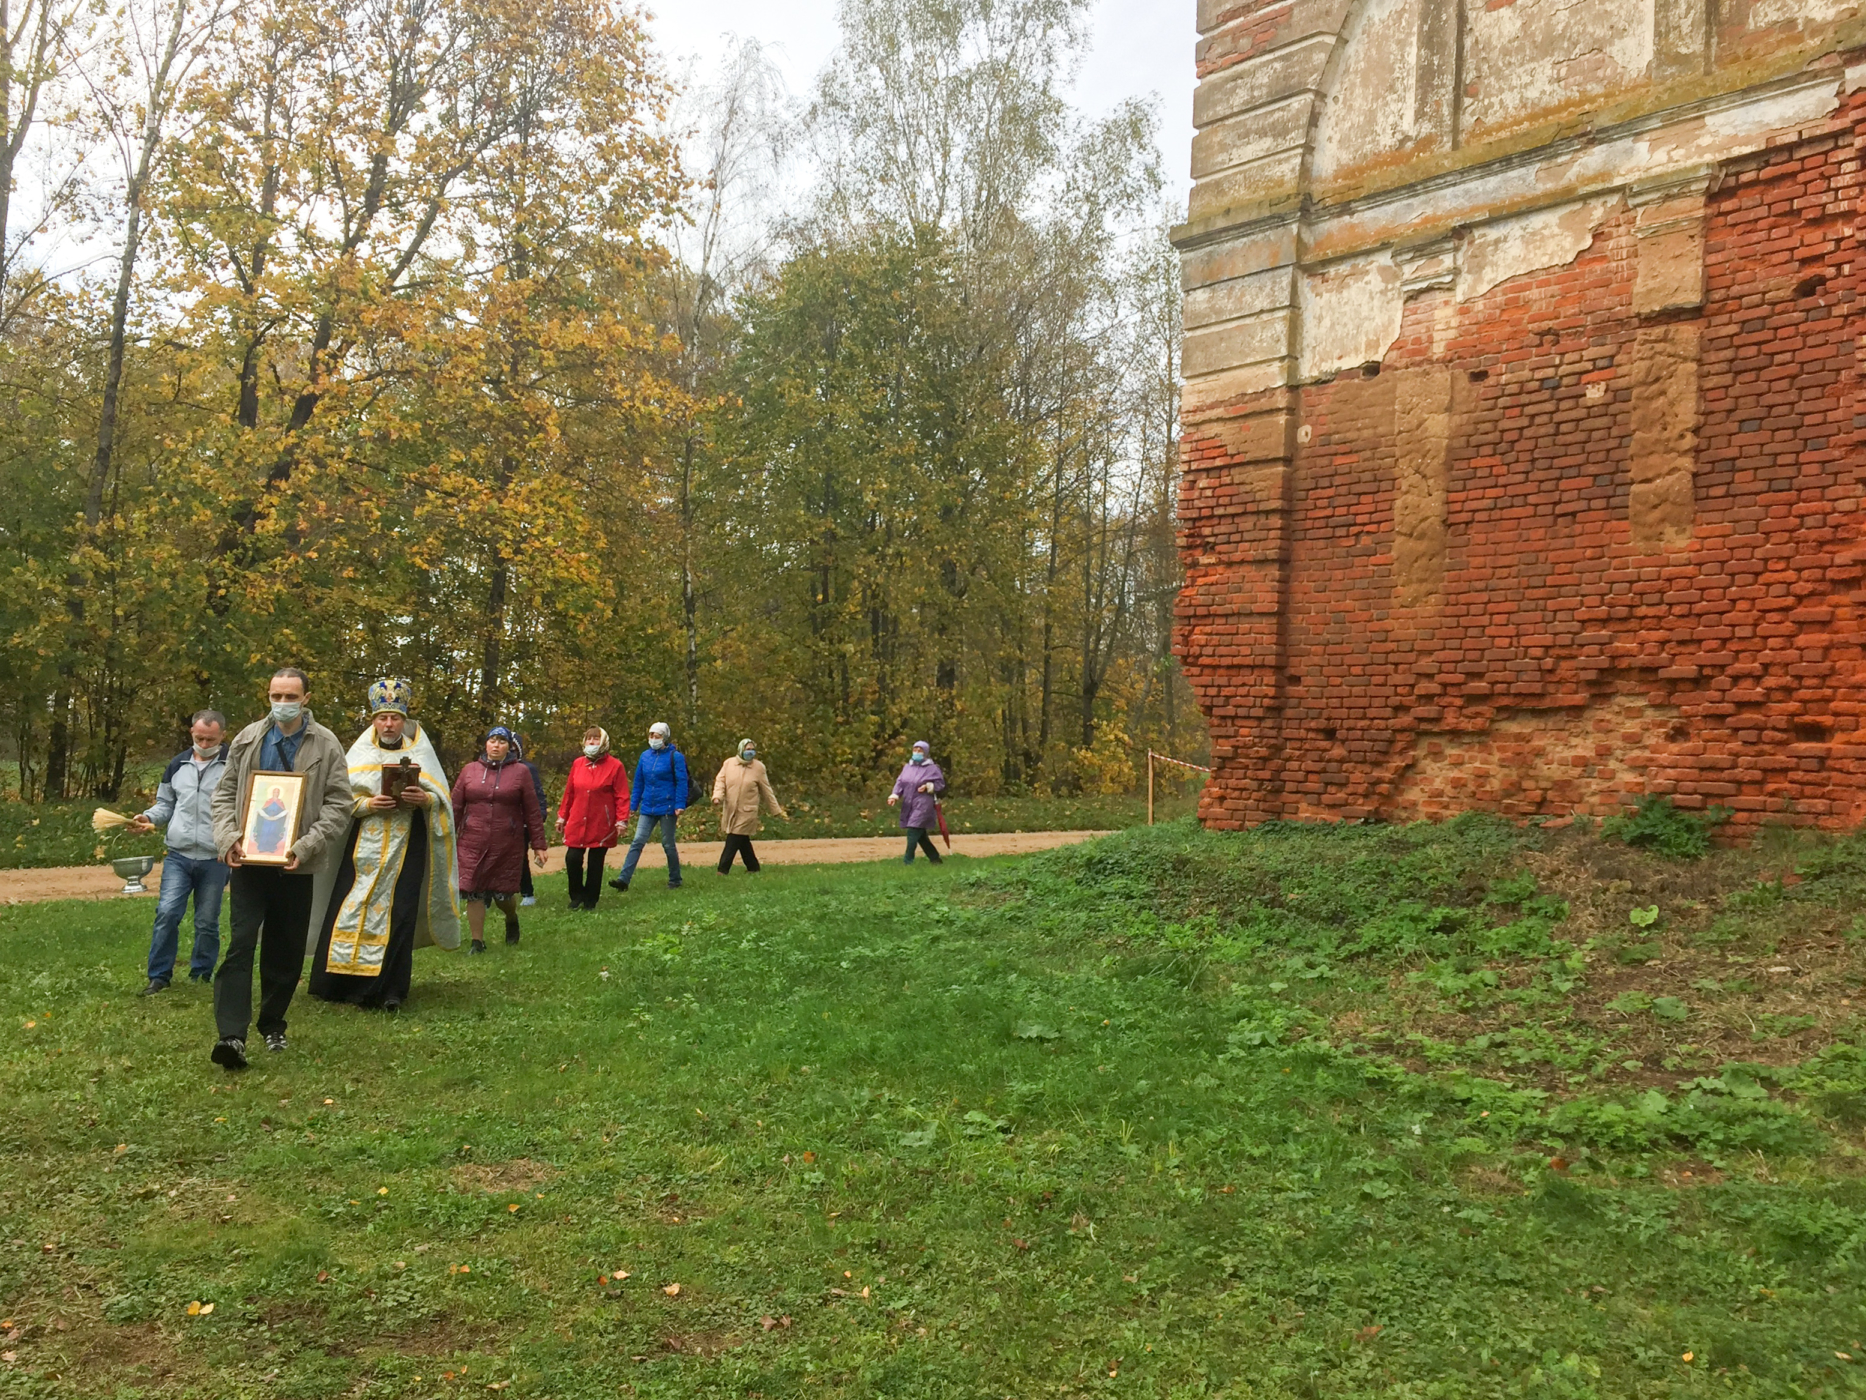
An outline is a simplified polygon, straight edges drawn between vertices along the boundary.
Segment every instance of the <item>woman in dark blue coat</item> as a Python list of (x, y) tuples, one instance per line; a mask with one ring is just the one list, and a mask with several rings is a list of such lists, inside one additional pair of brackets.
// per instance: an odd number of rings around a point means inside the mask
[(659, 826), (668, 871), (669, 889), (679, 888), (682, 883), (677, 848), (677, 820), (688, 804), (689, 778), (685, 756), (672, 744), (670, 726), (660, 721), (649, 727), (649, 747), (640, 754), (631, 785), (630, 809), (638, 818), (636, 832), (619, 875), (609, 882), (614, 889), (627, 891), (641, 853), (652, 831)]

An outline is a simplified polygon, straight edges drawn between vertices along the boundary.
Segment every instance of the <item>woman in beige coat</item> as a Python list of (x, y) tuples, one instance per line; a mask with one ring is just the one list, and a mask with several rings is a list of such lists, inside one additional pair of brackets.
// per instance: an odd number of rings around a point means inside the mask
[(737, 755), (723, 764), (715, 780), (712, 801), (721, 808), (721, 822), (726, 841), (717, 867), (721, 875), (728, 874), (735, 856), (742, 853), (747, 873), (757, 873), (761, 867), (750, 840), (761, 828), (761, 806), (767, 806), (773, 815), (787, 817), (770, 784), (764, 764), (758, 760), (754, 743), (748, 738), (739, 742)]

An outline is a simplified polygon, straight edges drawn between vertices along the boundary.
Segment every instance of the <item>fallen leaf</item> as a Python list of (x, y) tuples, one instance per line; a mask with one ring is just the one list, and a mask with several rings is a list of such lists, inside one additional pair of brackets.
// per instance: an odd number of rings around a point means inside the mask
[(839, 1297), (847, 1297), (848, 1295), (846, 1291), (842, 1289), (832, 1287), (829, 1291), (830, 1296)]
[(113, 1151), (113, 1155), (117, 1154), (121, 1154), (127, 1151), (127, 1143), (118, 1143)]
[(0, 1352), (0, 1360), (10, 1364), (16, 1362), (17, 1358), (17, 1352), (10, 1350)]
[(1383, 1329), (1383, 1325), (1376, 1324), (1361, 1328), (1357, 1334), (1359, 1340), (1365, 1342), (1371, 1341), (1378, 1336)]
[(215, 1304), (211, 1303), (201, 1304), (200, 1315), (205, 1316), (213, 1313)]
[(322, 1101), (325, 1106), (330, 1106), (334, 1105), (334, 1099), (326, 1098)]
[(1560, 1156), (1556, 1156), (1549, 1159), (1548, 1163), (1549, 1169), (1559, 1172), (1564, 1172), (1568, 1170), (1570, 1164), (1566, 1159)]
[(383, 1187), (379, 1187), (377, 1192), (378, 1196), (385, 1196), (389, 1194), (387, 1186)]
[(316, 1282), (322, 1283), (328, 1281), (330, 1274), (326, 1271), (320, 1270), (316, 1275)]
[(186, 1313), (190, 1316), (197, 1316), (201, 1313), (202, 1305), (198, 1300), (190, 1302), (187, 1306)]
[(865, 1285), (861, 1291), (860, 1296), (865, 1299), (870, 1297), (870, 1288)]
[(665, 1295), (672, 1297), (680, 1296), (681, 1290), (681, 1285), (677, 1282), (665, 1286), (662, 1290)]
[(1694, 1357), (1694, 1353), (1689, 1351), (1682, 1354), (1682, 1360), (1687, 1363), (1693, 1362)]
[(507, 1206), (508, 1212), (517, 1212), (520, 1208), (520, 1203), (512, 1203)]
[(816, 1161), (816, 1154), (812, 1151), (807, 1151), (802, 1154), (802, 1160), (808, 1163)]
[(1020, 1238), (1012, 1240), (1014, 1247), (1020, 1251), (1026, 1251), (1030, 1248), (1028, 1242)]
[(605, 1274), (599, 1274), (598, 1280), (599, 1286), (605, 1287), (609, 1284), (610, 1280), (609, 1276)]
[(760, 1317), (760, 1324), (763, 1331), (768, 1332), (775, 1329), (778, 1325), (776, 1319), (768, 1315)]
[(1835, 1351), (1834, 1355), (1838, 1359), (1849, 1362), (1854, 1358), (1848, 1353), (1839, 1351)]

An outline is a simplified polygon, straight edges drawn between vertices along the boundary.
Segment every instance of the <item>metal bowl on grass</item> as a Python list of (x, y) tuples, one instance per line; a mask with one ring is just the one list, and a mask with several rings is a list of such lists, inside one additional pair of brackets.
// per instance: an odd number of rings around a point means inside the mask
[(111, 864), (114, 872), (126, 880), (121, 893), (128, 895), (146, 893), (146, 888), (141, 879), (150, 873), (156, 861), (156, 857), (148, 855), (112, 859)]

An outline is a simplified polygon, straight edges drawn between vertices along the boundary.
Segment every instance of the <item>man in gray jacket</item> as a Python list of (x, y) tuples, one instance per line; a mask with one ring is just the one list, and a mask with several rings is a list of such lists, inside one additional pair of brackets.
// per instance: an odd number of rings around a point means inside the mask
[(192, 896), (195, 916), (189, 979), (202, 983), (212, 979), (219, 951), (219, 913), (229, 868), (219, 860), (212, 827), (212, 797), (226, 766), (227, 747), (223, 741), (225, 718), (218, 710), (200, 710), (191, 717), (191, 748), (172, 760), (161, 777), (155, 804), (132, 820), (131, 830), (142, 833), (166, 826), (166, 848), (143, 995), (164, 991), (170, 984), (177, 955), (179, 926)]
[[(231, 914), (228, 950), (213, 983), (218, 1038), (210, 1058), (230, 1070), (246, 1067), (245, 1041), (252, 1018), (253, 964), (258, 953), (260, 993), (257, 1027), (271, 1052), (286, 1049), (286, 1014), (304, 966), (315, 875), (336, 866), (353, 814), (346, 752), (332, 731), (316, 723), (305, 703), (309, 682), (300, 669), (280, 668), (268, 685), (269, 716), (245, 727), (229, 745), (226, 770), (212, 800), (215, 847), (230, 869)], [(285, 865), (245, 865), (242, 847), (251, 774), (271, 771), (304, 775), (304, 796)]]

